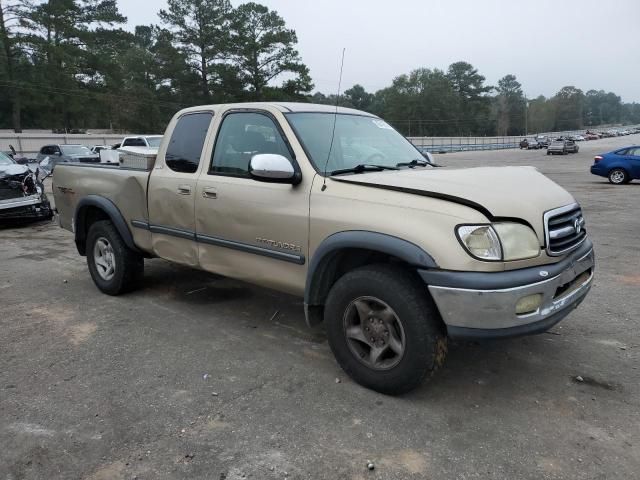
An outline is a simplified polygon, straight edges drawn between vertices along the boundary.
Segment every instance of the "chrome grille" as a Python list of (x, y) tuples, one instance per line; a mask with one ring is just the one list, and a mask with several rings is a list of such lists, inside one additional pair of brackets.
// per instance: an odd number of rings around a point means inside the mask
[(544, 217), (546, 237), (547, 253), (554, 256), (560, 255), (574, 249), (582, 243), (586, 238), (586, 234), (585, 221), (579, 204), (573, 204), (553, 210), (545, 213)]

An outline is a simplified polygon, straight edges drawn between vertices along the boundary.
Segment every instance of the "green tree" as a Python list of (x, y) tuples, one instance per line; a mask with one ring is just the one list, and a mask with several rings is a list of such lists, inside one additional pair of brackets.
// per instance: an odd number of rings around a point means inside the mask
[(406, 135), (411, 136), (438, 135), (453, 135), (459, 130), (455, 107), (458, 103), (459, 99), (449, 78), (443, 71), (436, 69), (418, 69), (413, 71), (408, 75), (402, 75), (394, 79), (391, 86), (376, 93), (373, 101), (371, 110), (384, 118)]
[(559, 131), (583, 128), (583, 121), (584, 95), (581, 90), (573, 86), (564, 86), (552, 99), (555, 105), (556, 115), (554, 128)]
[(179, 50), (183, 53), (188, 60), (190, 66), (198, 73), (200, 80), (200, 89), (203, 101), (208, 103), (211, 99), (211, 90), (221, 86), (221, 79), (220, 68), (231, 56), (230, 33), (232, 8), (229, 0), (168, 0), (168, 9), (159, 11), (159, 17), (172, 33)]
[(105, 28), (125, 22), (126, 18), (119, 13), (115, 0), (48, 0), (23, 9), (20, 20), (21, 29), (24, 33), (20, 38), (20, 46), (29, 53), (33, 71), (31, 88), (47, 94), (40, 106), (47, 113), (41, 117), (44, 123), (70, 128), (72, 123), (85, 123), (87, 118), (86, 110), (89, 91), (86, 87), (92, 80), (100, 75), (91, 64), (91, 50), (96, 46), (96, 39)]
[(530, 132), (535, 132), (540, 133), (552, 131), (555, 125), (555, 104), (551, 101), (541, 95), (535, 99), (531, 100), (529, 104), (529, 121), (528, 128)]
[(345, 90), (344, 94), (345, 104), (351, 107), (362, 110), (367, 111), (370, 109), (373, 101), (374, 95), (366, 91), (359, 83), (349, 89)]
[(611, 92), (606, 92), (603, 90), (590, 90), (586, 92), (584, 99), (584, 107), (583, 114), (584, 124), (590, 126), (616, 123), (621, 120), (621, 114), (623, 110), (623, 106), (620, 97)]
[(463, 61), (459, 61), (450, 65), (447, 72), (447, 77), (458, 97), (456, 112), (459, 120), (457, 127), (460, 135), (467, 135), (473, 133), (486, 133), (489, 116), (490, 106), (491, 101), (487, 94), (493, 89), (493, 87), (484, 85), (485, 77), (478, 73), (478, 70), (468, 63)]
[(23, 11), (23, 3), (15, 1), (0, 0), (0, 81), (7, 95), (6, 101), (10, 104), (12, 121), (12, 126), (15, 132), (21, 132), (21, 101), (22, 93), (19, 88), (17, 69), (20, 53), (16, 46), (16, 29)]
[(245, 84), (251, 98), (256, 99), (262, 99), (270, 82), (284, 74), (294, 75), (284, 83), (283, 89), (294, 95), (309, 92), (313, 86), (309, 74), (309, 70), (302, 62), (299, 54), (295, 48), (297, 37), (295, 31), (287, 28), (284, 20), (275, 12), (262, 5), (251, 2), (239, 6), (233, 13), (232, 30), (233, 58), (241, 79)]
[(525, 133), (526, 118), (525, 118), (527, 106), (522, 87), (514, 75), (509, 74), (500, 79), (496, 88), (498, 94), (495, 98), (495, 102), (497, 106), (497, 125), (496, 127), (498, 135), (519, 135)]

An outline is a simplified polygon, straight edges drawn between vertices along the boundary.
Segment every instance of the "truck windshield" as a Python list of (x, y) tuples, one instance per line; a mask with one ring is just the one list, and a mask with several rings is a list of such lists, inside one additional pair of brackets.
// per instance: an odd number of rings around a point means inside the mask
[(94, 155), (88, 147), (80, 145), (61, 145), (60, 148), (65, 155)]
[(288, 113), (286, 116), (317, 170), (321, 172), (325, 171), (330, 172), (352, 168), (363, 164), (396, 167), (399, 163), (408, 164), (415, 160), (425, 161), (419, 151), (406, 139), (383, 120), (362, 115), (342, 114), (335, 115), (335, 134), (331, 151), (331, 157), (327, 160), (329, 153), (334, 122), (334, 113)]
[(155, 148), (159, 148), (162, 138), (163, 137), (146, 137), (149, 147)]

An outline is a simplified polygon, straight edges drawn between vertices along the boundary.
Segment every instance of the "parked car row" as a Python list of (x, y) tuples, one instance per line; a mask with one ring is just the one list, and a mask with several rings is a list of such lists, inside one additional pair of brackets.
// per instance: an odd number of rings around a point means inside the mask
[[(595, 140), (602, 138), (607, 138), (640, 133), (640, 128), (630, 128), (622, 130), (612, 129), (606, 131), (598, 132), (587, 130), (584, 134), (574, 134), (566, 136), (562, 136), (552, 139), (545, 135), (538, 135), (533, 138), (525, 138), (520, 141), (519, 145), (520, 149), (535, 149), (548, 148), (551, 142), (558, 141), (564, 141), (577, 142)], [(577, 151), (577, 147), (570, 145), (566, 149), (570, 153), (574, 153)]]
[(539, 136), (533, 139), (524, 138), (520, 143), (520, 149), (547, 149), (547, 155), (556, 154), (578, 153), (579, 148), (574, 137), (561, 137), (550, 140), (547, 136)]

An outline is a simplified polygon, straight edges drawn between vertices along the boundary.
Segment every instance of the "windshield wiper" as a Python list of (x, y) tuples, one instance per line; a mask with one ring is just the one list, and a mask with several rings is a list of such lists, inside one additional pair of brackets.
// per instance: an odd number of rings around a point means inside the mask
[(403, 167), (407, 166), (411, 168), (418, 166), (426, 167), (427, 166), (438, 167), (442, 167), (443, 166), (421, 159), (415, 159), (408, 162), (403, 162), (396, 164), (396, 167)]
[(330, 172), (330, 175), (336, 175), (348, 173), (362, 173), (366, 171), (371, 171), (394, 170), (398, 170), (398, 167), (380, 165), (372, 164), (359, 164), (355, 166), (350, 168), (348, 168), (335, 170)]

